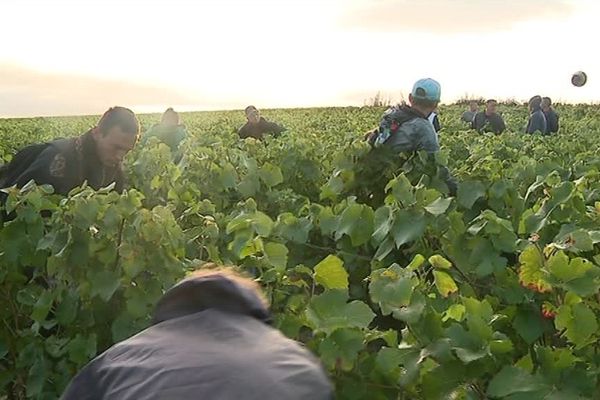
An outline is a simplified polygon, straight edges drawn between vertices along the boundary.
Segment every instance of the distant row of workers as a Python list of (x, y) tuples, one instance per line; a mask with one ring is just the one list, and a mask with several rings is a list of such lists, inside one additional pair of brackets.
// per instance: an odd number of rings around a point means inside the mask
[[(179, 114), (172, 108), (168, 108), (163, 114), (160, 122), (150, 127), (141, 137), (141, 143), (143, 144), (153, 136), (170, 147), (172, 151), (176, 151), (179, 145), (187, 136), (187, 132), (184, 125), (182, 125)], [(262, 140), (265, 134), (270, 134), (277, 136), (287, 129), (273, 122), (268, 121), (261, 115), (259, 110), (255, 106), (249, 105), (245, 110), (247, 121), (238, 131), (239, 137), (243, 139), (250, 138)]]
[[(32, 179), (39, 184), (51, 184), (57, 193), (65, 194), (85, 181), (92, 187), (96, 189), (115, 183), (115, 188), (118, 192), (124, 188), (124, 177), (121, 167), (123, 158), (134, 146), (137, 141), (140, 128), (139, 121), (131, 110), (121, 107), (113, 107), (104, 114), (97, 125), (79, 137), (63, 139), (30, 145), (18, 152), (9, 163), (0, 167), (0, 189), (15, 185), (20, 188)], [(416, 82), (406, 104), (391, 107), (383, 115), (378, 126), (366, 134), (365, 138), (373, 148), (385, 146), (399, 153), (422, 151), (433, 154), (440, 150), (438, 135), (439, 121), (435, 112), (440, 101), (441, 85), (430, 77)], [(176, 111), (169, 107), (162, 116), (161, 122), (153, 126), (141, 136), (141, 145), (153, 137), (171, 147), (175, 161), (182, 158), (184, 149), (179, 145), (188, 135)], [(469, 109), (461, 118), (479, 132), (503, 133), (506, 127), (501, 115), (497, 111), (497, 101), (488, 99), (485, 111), (479, 111), (477, 102), (472, 102)], [(550, 99), (534, 96), (529, 102), (530, 116), (526, 129), (528, 133), (538, 132), (549, 134), (558, 131), (558, 116), (552, 108)], [(262, 139), (265, 134), (279, 135), (285, 128), (262, 117), (256, 107), (248, 106), (245, 110), (247, 121), (238, 131), (240, 138)], [(456, 185), (449, 178), (448, 185), (451, 193)], [(6, 193), (0, 193), (0, 206), (6, 198)]]
[[(536, 95), (530, 99), (528, 103), (530, 115), (527, 124), (525, 128), (525, 132), (530, 134), (539, 132), (545, 135), (558, 132), (559, 126), (559, 117), (553, 108), (550, 97), (543, 97)], [(506, 126), (502, 117), (497, 111), (497, 101), (492, 99), (486, 100), (485, 111), (479, 111), (479, 103), (476, 101), (471, 101), (469, 105), (469, 110), (464, 112), (461, 119), (470, 124), (471, 128), (476, 130), (481, 133), (488, 132), (499, 134), (506, 130)]]
[[(469, 109), (462, 114), (461, 120), (469, 124), (471, 128), (481, 133), (489, 132), (499, 134), (506, 130), (506, 125), (502, 116), (497, 110), (498, 102), (492, 98), (485, 102), (485, 110), (479, 111), (479, 101), (470, 101)], [(559, 116), (553, 108), (550, 97), (533, 96), (528, 103), (530, 114), (528, 122), (525, 128), (526, 133), (532, 133), (539, 132), (545, 135), (558, 132), (559, 126)], [(187, 135), (184, 127), (180, 122), (178, 113), (169, 107), (164, 113), (159, 124), (153, 125), (142, 137), (143, 142), (149, 138), (155, 136), (174, 150), (178, 147), (178, 145)], [(265, 119), (257, 108), (251, 105), (245, 108), (245, 114), (247, 121), (238, 131), (239, 137), (243, 139), (249, 138), (262, 139), (266, 133), (277, 136), (286, 130), (283, 126)], [(437, 114), (434, 110), (428, 117), (436, 132), (440, 131), (441, 125)]]

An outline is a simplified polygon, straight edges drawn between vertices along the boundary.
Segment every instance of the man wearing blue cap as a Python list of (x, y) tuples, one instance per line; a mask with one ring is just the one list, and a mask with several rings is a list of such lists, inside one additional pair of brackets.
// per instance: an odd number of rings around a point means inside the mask
[[(368, 136), (368, 141), (373, 147), (390, 146), (394, 151), (403, 152), (425, 151), (432, 154), (438, 152), (440, 148), (437, 135), (433, 125), (428, 118), (437, 107), (441, 96), (441, 88), (439, 83), (432, 78), (419, 79), (414, 85), (409, 98), (410, 106), (404, 105), (392, 107), (385, 112), (379, 127)], [(451, 193), (456, 191), (456, 183), (446, 170), (446, 183)]]
[(436, 132), (433, 126), (428, 120), (429, 115), (435, 110), (440, 100), (441, 88), (438, 82), (430, 78), (417, 80), (409, 97), (410, 106), (403, 105), (390, 108), (386, 111), (378, 128), (369, 139), (370, 143), (375, 147), (383, 145), (390, 146), (397, 152), (409, 152), (423, 150), (432, 154), (440, 150)]

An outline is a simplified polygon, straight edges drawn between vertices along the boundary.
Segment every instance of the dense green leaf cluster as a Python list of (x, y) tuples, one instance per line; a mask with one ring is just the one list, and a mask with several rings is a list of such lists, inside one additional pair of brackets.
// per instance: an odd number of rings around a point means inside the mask
[[(562, 129), (555, 137), (530, 136), (519, 133), (527, 112), (515, 106), (503, 110), (511, 132), (499, 136), (475, 134), (460, 123), (460, 107), (442, 107), (441, 153), (434, 159), (423, 154), (397, 155), (368, 149), (361, 134), (376, 124), (382, 109), (363, 108), (265, 111), (266, 116), (284, 124), (289, 130), (277, 139), (238, 141), (234, 131), (244, 116), (227, 112), (182, 115), (192, 136), (183, 144), (185, 156), (175, 165), (168, 147), (155, 141), (134, 150), (125, 165), (132, 189), (121, 195), (82, 187), (63, 200), (44, 187), (12, 188), (7, 206), (19, 216), (0, 229), (0, 303), (8, 305), (0, 310), (0, 386), (15, 398), (55, 398), (77, 369), (101, 350), (147, 325), (152, 306), (168, 286), (204, 260), (237, 265), (258, 279), (269, 296), (279, 329), (317, 353), (334, 381), (340, 399), (595, 399), (600, 391), (598, 350), (600, 302), (600, 118), (598, 106), (560, 106)], [(16, 148), (26, 143), (84, 131), (93, 118), (0, 121), (0, 156), (7, 160)], [(446, 165), (461, 182), (455, 198), (449, 195), (442, 174)], [(149, 126), (157, 116), (141, 116), (143, 126)]]

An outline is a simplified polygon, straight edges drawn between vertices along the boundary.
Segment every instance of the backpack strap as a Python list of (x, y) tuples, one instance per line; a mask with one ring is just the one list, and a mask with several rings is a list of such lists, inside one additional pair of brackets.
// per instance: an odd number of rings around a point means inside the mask
[(395, 106), (387, 110), (384, 114), (376, 134), (370, 139), (370, 144), (374, 147), (382, 146), (392, 135), (396, 133), (403, 124), (417, 118), (427, 119), (427, 118), (411, 108), (403, 105), (404, 106)]

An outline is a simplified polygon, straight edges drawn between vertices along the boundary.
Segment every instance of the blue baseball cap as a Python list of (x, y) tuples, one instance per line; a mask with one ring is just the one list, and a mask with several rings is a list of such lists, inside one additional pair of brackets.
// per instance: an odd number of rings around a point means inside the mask
[(417, 81), (414, 85), (411, 93), (413, 98), (430, 101), (439, 102), (441, 97), (441, 87), (439, 83), (435, 80), (430, 78), (425, 78)]

